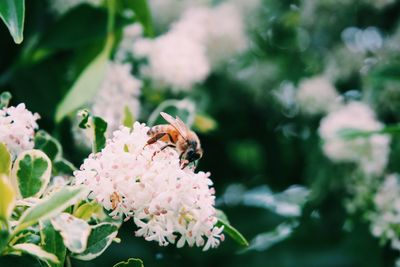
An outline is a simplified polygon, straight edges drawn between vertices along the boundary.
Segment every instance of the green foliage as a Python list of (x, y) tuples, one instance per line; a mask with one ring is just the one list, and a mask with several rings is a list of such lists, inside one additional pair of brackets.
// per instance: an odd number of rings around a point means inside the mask
[(72, 112), (80, 108), (86, 104), (95, 96), (98, 89), (102, 81), (106, 71), (107, 63), (114, 42), (114, 38), (111, 34), (107, 39), (106, 45), (101, 53), (85, 68), (59, 105), (58, 105), (55, 117), (56, 121), (59, 122), (66, 116)]
[(85, 251), (87, 247), (88, 242), (88, 238), (91, 232), (91, 228), (89, 224), (85, 221), (77, 218), (67, 213), (62, 213), (50, 220), (55, 229), (60, 232), (63, 239), (65, 245), (71, 252), (76, 253), (81, 253)]
[(6, 25), (15, 43), (20, 44), (23, 40), (24, 21), (25, 17), (25, 0), (2, 0), (0, 3), (0, 17)]
[(12, 180), (17, 186), (18, 191), (20, 195), (24, 198), (31, 197), (37, 197), (42, 195), (48, 184), (50, 179), (51, 173), (51, 162), (45, 153), (39, 150), (29, 150), (20, 154), (16, 160), (13, 166), (12, 173)]
[(79, 218), (87, 221), (88, 220), (90, 219), (92, 215), (97, 213), (102, 210), (102, 206), (98, 203), (94, 201), (90, 201), (92, 202), (88, 202), (81, 205), (74, 211), (73, 215), (77, 218)]
[(40, 202), (26, 210), (21, 217), (16, 228), (14, 230), (14, 234), (30, 226), (36, 224), (40, 220), (44, 220), (49, 219), (55, 216), (63, 211), (67, 208), (75, 203), (84, 196), (85, 192), (84, 188), (80, 187), (65, 187), (42, 199)]
[(81, 253), (72, 256), (78, 259), (88, 261), (93, 259), (97, 257), (103, 253), (112, 242), (117, 235), (118, 231), (118, 226), (114, 224), (110, 223), (101, 223), (92, 227), (87, 243), (86, 250)]
[(13, 246), (13, 249), (24, 253), (29, 254), (40, 259), (41, 260), (45, 261), (49, 261), (56, 264), (59, 264), (60, 262), (57, 257), (53, 254), (46, 251), (39, 246), (34, 244), (28, 243), (24, 243), (22, 244), (18, 244)]
[(135, 121), (135, 119), (132, 113), (129, 108), (130, 107), (125, 106), (124, 109), (124, 116), (122, 124), (127, 127), (130, 128), (132, 128), (133, 124)]
[(86, 130), (90, 131), (91, 135), (90, 139), (92, 140), (92, 147), (94, 152), (100, 152), (104, 147), (106, 143), (106, 138), (105, 136), (107, 128), (107, 123), (101, 118), (96, 116), (92, 116), (89, 112), (88, 110), (83, 110), (79, 112), (79, 114), (81, 116), (81, 120), (79, 124), (79, 127)]
[(135, 17), (143, 26), (145, 35), (149, 37), (153, 36), (154, 34), (152, 19), (147, 0), (122, 0), (123, 9), (125, 8), (129, 9), (133, 11), (135, 15)]
[(53, 161), (56, 159), (61, 157), (62, 153), (62, 148), (60, 143), (54, 138), (46, 132), (42, 130), (39, 130), (35, 135), (35, 140), (34, 138), (35, 145), (35, 149), (38, 149), (42, 151), (48, 156), (51, 161)]
[(116, 264), (112, 267), (144, 267), (142, 260), (133, 258), (131, 258), (126, 261), (123, 261)]
[(249, 244), (245, 237), (235, 228), (227, 221), (227, 217), (223, 212), (219, 210), (217, 214), (218, 218), (218, 221), (216, 225), (219, 227), (224, 226), (224, 232), (228, 235), (240, 245), (243, 246), (248, 246)]
[(8, 176), (10, 175), (11, 169), (11, 155), (7, 148), (5, 144), (1, 143), (0, 144), (0, 174), (4, 174)]
[(16, 195), (11, 183), (8, 178), (8, 177), (3, 174), (0, 174), (0, 194), (1, 198), (0, 205), (0, 231), (6, 230), (1, 226), (4, 221), (7, 225), (7, 221), (11, 215), (12, 212), (15, 205)]
[(48, 262), (51, 267), (63, 267), (66, 255), (66, 247), (64, 243), (63, 239), (59, 232), (55, 229), (49, 220), (40, 221), (39, 226), (40, 224), (40, 230), (41, 242), (40, 246), (46, 251), (55, 255), (58, 259), (60, 263)]
[(10, 93), (6, 91), (7, 92), (2, 92), (0, 95), (0, 109), (1, 109), (8, 106), (9, 102), (11, 99), (11, 95)]

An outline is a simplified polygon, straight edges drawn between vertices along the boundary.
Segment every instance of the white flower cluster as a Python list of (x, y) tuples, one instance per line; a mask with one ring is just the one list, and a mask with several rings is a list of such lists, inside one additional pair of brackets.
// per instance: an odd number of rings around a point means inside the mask
[(135, 232), (137, 236), (142, 236), (149, 241), (157, 241), (161, 246), (176, 242), (177, 247), (181, 247), (185, 244), (203, 246), (203, 250), (216, 247), (224, 238), (222, 232), (223, 228), (215, 225), (217, 221), (214, 205), (215, 199), (211, 181), (208, 174), (203, 172), (194, 173), (192, 169), (187, 168), (182, 170), (179, 164), (179, 154), (173, 149), (160, 150), (164, 143), (160, 142), (150, 145), (146, 145), (149, 138), (147, 134), (149, 128), (137, 122), (133, 126), (133, 130), (123, 127), (113, 133), (113, 138), (108, 140), (106, 146), (100, 153), (92, 154), (84, 162), (79, 171), (75, 172), (76, 184), (85, 184), (91, 192), (88, 198), (95, 199), (111, 212), (110, 216), (118, 216), (125, 215), (127, 220), (132, 216), (139, 229)]
[(95, 6), (99, 6), (102, 2), (102, 0), (50, 0), (51, 8), (54, 12), (60, 15), (61, 15), (65, 13), (79, 5), (83, 4), (87, 4)]
[(148, 67), (145, 69), (144, 74), (166, 86), (170, 86), (175, 89), (189, 89), (197, 83), (202, 82), (208, 75), (211, 69), (217, 67), (222, 63), (228, 60), (234, 55), (243, 51), (247, 48), (248, 41), (246, 36), (243, 15), (237, 5), (227, 2), (214, 7), (200, 6), (195, 6), (186, 10), (178, 21), (172, 25), (170, 31), (154, 40), (143, 39), (136, 42), (134, 46), (135, 55), (146, 57), (148, 58)]
[(371, 231), (374, 236), (379, 237), (386, 241), (391, 241), (391, 246), (395, 249), (400, 250), (400, 246), (399, 231), (398, 226), (400, 223), (400, 176), (396, 174), (392, 174), (387, 176), (378, 191), (374, 198), (375, 210), (369, 217), (371, 221)]
[(33, 114), (25, 108), (25, 104), (22, 103), (15, 107), (11, 106), (11, 107), (0, 109), (0, 142), (5, 144), (14, 158), (18, 156), (22, 151), (32, 149), (34, 146), (34, 137), (35, 131), (38, 127), (36, 120), (40, 118), (40, 117), (37, 113)]
[(137, 118), (140, 108), (140, 104), (138, 98), (142, 84), (142, 82), (134, 77), (131, 73), (131, 64), (124, 64), (109, 62), (105, 77), (96, 97), (94, 99), (92, 110), (93, 114), (101, 117), (108, 123), (107, 132), (110, 136), (114, 130), (117, 130), (122, 123), (125, 110), (127, 107), (134, 117)]
[(377, 120), (373, 111), (370, 107), (363, 103), (359, 102), (351, 102), (337, 110), (330, 113), (322, 119), (319, 130), (319, 134), (323, 141), (323, 150), (326, 156), (332, 160), (338, 162), (352, 162), (357, 163), (361, 170), (366, 174), (378, 175), (382, 173), (388, 161), (389, 151), (390, 137), (382, 134), (377, 134), (367, 137), (363, 137), (347, 138), (342, 135), (344, 131), (352, 130), (371, 131), (376, 131), (382, 129), (383, 125)]
[(305, 79), (300, 82), (299, 87), (297, 93), (297, 101), (300, 107), (303, 112), (311, 115), (322, 114), (326, 113), (334, 109), (339, 103), (339, 96), (335, 88), (330, 81), (325, 78), (321, 76), (317, 76), (309, 79)]

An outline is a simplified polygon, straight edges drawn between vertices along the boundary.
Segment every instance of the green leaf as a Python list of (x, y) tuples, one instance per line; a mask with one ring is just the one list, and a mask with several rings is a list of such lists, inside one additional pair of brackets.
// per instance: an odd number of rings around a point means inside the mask
[(126, 127), (131, 128), (132, 128), (135, 121), (134, 115), (133, 115), (128, 106), (125, 106), (124, 109), (124, 116), (122, 124)]
[(102, 82), (106, 71), (107, 63), (114, 40), (114, 38), (111, 34), (107, 39), (107, 42), (102, 52), (85, 68), (62, 101), (57, 107), (56, 114), (56, 122), (59, 122), (67, 115), (88, 103), (96, 94)]
[(64, 263), (66, 255), (66, 248), (63, 242), (63, 239), (59, 232), (53, 227), (49, 220), (44, 221), (40, 221), (39, 226), (40, 224), (41, 247), (46, 251), (55, 255), (59, 259), (59, 263), (53, 263), (49, 262), (50, 267), (60, 267), (64, 266)]
[(13, 167), (12, 172), (12, 180), (16, 187), (20, 196), (24, 198), (31, 197), (37, 197), (43, 194), (49, 182), (51, 174), (51, 162), (45, 153), (39, 150), (29, 150), (20, 154), (16, 160)]
[(131, 258), (126, 261), (123, 261), (116, 264), (112, 267), (144, 267), (143, 262), (142, 260), (133, 258)]
[(11, 159), (11, 155), (8, 149), (5, 144), (1, 143), (0, 144), (0, 174), (4, 174), (8, 176), (10, 175), (11, 170), (11, 166), (12, 162)]
[(106, 143), (106, 139), (105, 135), (107, 128), (107, 124), (102, 118), (98, 117), (94, 117), (93, 119), (95, 140), (95, 152), (99, 152), (104, 148)]
[(105, 122), (102, 118), (94, 116), (91, 115), (88, 110), (83, 110), (78, 113), (82, 118), (80, 124), (79, 122), (79, 127), (83, 129), (85, 129), (91, 131), (91, 132), (90, 136), (93, 143), (92, 145), (94, 153), (95, 152), (100, 152), (104, 147), (106, 143), (106, 136), (105, 136), (107, 128), (107, 122)]
[(56, 161), (53, 163), (53, 168), (54, 172), (58, 175), (63, 174), (72, 175), (76, 168), (73, 164), (65, 159), (61, 159)]
[(98, 203), (94, 201), (86, 203), (82, 204), (84, 205), (79, 206), (73, 214), (76, 217), (85, 220), (89, 220), (93, 214), (97, 213), (102, 210), (102, 206)]
[(3, 174), (0, 174), (0, 221), (3, 220), (7, 221), (11, 215), (15, 205), (16, 198), (16, 194), (14, 189), (11, 183), (8, 178), (8, 177)]
[(60, 213), (70, 206), (74, 204), (85, 195), (86, 191), (83, 187), (65, 187), (55, 192), (43, 199), (37, 204), (31, 207), (24, 212), (19, 221), (19, 223), (14, 232), (15, 233), (38, 222), (40, 220), (45, 220), (53, 217)]
[[(60, 18), (45, 31), (39, 42), (39, 47), (43, 50), (49, 50), (68, 49), (80, 47), (103, 41), (106, 37), (107, 31), (106, 32), (107, 22), (107, 14), (105, 10), (88, 5), (81, 5), (71, 10)], [(91, 22), (96, 21), (96, 24)]]
[(35, 142), (35, 149), (38, 149), (44, 152), (49, 157), (51, 161), (53, 161), (57, 158), (61, 157), (62, 153), (62, 148), (60, 143), (54, 138), (45, 131), (43, 130), (39, 130), (35, 135), (34, 144)]
[(1, 256), (4, 249), (7, 245), (9, 240), (9, 232), (7, 228), (8, 228), (0, 218), (0, 254)]
[(6, 91), (7, 92), (2, 92), (0, 95), (0, 109), (1, 109), (8, 106), (9, 105), (9, 101), (10, 101), (12, 97), (10, 93)]
[(25, 15), (25, 0), (0, 0), (0, 17), (6, 25), (10, 33), (13, 38), (15, 43), (20, 44), (23, 40), (24, 17)]
[(118, 226), (114, 224), (110, 223), (102, 223), (93, 227), (91, 232), (89, 236), (87, 247), (85, 251), (79, 254), (73, 256), (78, 259), (87, 261), (95, 258), (101, 255), (112, 242), (116, 236), (118, 232)]
[(216, 225), (219, 227), (222, 226), (224, 226), (224, 232), (228, 235), (239, 244), (243, 246), (248, 246), (249, 244), (248, 242), (242, 234), (236, 229), (232, 226), (230, 224), (226, 219), (227, 218), (225, 214), (224, 213), (220, 211), (221, 212), (217, 213), (218, 221)]
[(88, 238), (91, 232), (91, 228), (89, 224), (85, 221), (77, 218), (67, 213), (63, 213), (51, 219), (51, 223), (57, 231), (59, 231), (63, 239), (65, 245), (71, 252), (78, 253), (82, 253), (87, 248)]
[(45, 261), (49, 261), (58, 264), (59, 262), (58, 258), (55, 255), (44, 250), (39, 246), (34, 244), (26, 243), (21, 243), (23, 244), (18, 244), (13, 246), (13, 249), (18, 250), (31, 255)]
[(153, 25), (152, 18), (148, 4), (148, 0), (124, 0), (124, 2), (123, 2), (126, 7), (134, 12), (136, 18), (142, 25), (143, 26), (145, 35), (150, 37), (154, 35)]

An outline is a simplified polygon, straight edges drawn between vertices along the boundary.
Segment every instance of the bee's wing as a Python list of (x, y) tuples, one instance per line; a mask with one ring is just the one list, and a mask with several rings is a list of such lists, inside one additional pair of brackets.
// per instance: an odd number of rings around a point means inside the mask
[(177, 118), (175, 119), (167, 113), (161, 112), (160, 115), (177, 130), (181, 136), (185, 139), (187, 139), (188, 128), (187, 127), (179, 117), (175, 117)]

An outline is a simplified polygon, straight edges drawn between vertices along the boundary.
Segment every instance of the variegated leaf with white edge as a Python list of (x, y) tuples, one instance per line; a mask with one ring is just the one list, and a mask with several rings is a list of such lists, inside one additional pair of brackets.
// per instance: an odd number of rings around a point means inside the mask
[(20, 154), (17, 158), (13, 166), (11, 178), (14, 185), (16, 187), (18, 196), (23, 198), (32, 197), (37, 197), (42, 195), (46, 188), (49, 182), (51, 175), (51, 162), (47, 155), (43, 152), (39, 150), (29, 150)]
[(55, 255), (44, 250), (39, 246), (34, 244), (28, 243), (20, 243), (22, 244), (17, 244), (13, 246), (13, 249), (21, 251), (21, 252), (29, 254), (42, 260), (54, 262), (52, 263), (59, 263), (58, 259)]
[(101, 255), (107, 248), (111, 244), (113, 240), (117, 235), (118, 231), (118, 226), (114, 224), (104, 222), (106, 223), (101, 223), (92, 227), (92, 230), (89, 236), (87, 247), (85, 251), (79, 254), (74, 255), (72, 256), (78, 259), (88, 261), (93, 259)]
[(85, 221), (77, 218), (67, 213), (62, 213), (50, 220), (55, 229), (60, 232), (60, 233), (63, 238), (65, 246), (73, 253), (80, 253), (84, 252), (87, 247), (88, 239), (91, 232), (91, 228), (89, 224)]
[(35, 205), (29, 208), (24, 212), (19, 221), (17, 226), (14, 230), (14, 234), (15, 233), (32, 225), (36, 223), (40, 220), (44, 220), (49, 219), (55, 216), (63, 211), (70, 206), (74, 204), (79, 200), (83, 198), (87, 193), (86, 189), (83, 187), (65, 187), (51, 194), (45, 198)]

